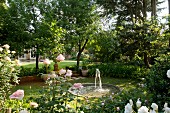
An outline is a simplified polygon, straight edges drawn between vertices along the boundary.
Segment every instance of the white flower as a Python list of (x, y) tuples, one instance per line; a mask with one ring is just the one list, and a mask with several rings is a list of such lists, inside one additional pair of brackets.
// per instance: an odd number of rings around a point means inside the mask
[(150, 110), (150, 112), (148, 113), (156, 113), (156, 111), (154, 110)]
[(6, 43), (3, 47), (7, 49), (9, 49), (11, 47), (7, 44)]
[(82, 111), (80, 111), (80, 113), (85, 113)]
[(26, 110), (22, 110), (18, 113), (30, 113)]
[(2, 50), (4, 49), (0, 47), (0, 52), (4, 51)]
[(15, 62), (17, 66), (20, 66), (21, 64), (19, 60), (15, 59)]
[(42, 62), (46, 65), (49, 65), (51, 63), (49, 59), (46, 59)]
[(129, 102), (125, 107), (125, 109), (124, 113), (132, 113), (133, 111), (132, 106)]
[(72, 75), (72, 71), (71, 70), (67, 70), (66, 75), (65, 73), (65, 77), (71, 77)]
[(11, 62), (11, 61), (10, 57), (6, 56), (5, 59), (6, 60), (10, 62)]
[(163, 111), (164, 109), (164, 113), (170, 113), (170, 108), (168, 107), (168, 103), (165, 103), (164, 106)]
[(30, 107), (37, 108), (38, 106), (39, 105), (35, 102), (30, 102)]
[(141, 107), (141, 102), (139, 97), (136, 103), (136, 105), (138, 108)]
[(152, 103), (151, 106), (153, 109), (153, 110), (157, 111), (155, 110), (158, 110), (158, 105), (156, 103)]
[(149, 109), (145, 106), (143, 106), (138, 109), (138, 113), (149, 113), (148, 110)]
[(168, 107), (168, 103), (165, 103), (164, 105), (164, 109), (166, 107)]
[(164, 108), (164, 113), (170, 113), (170, 108), (169, 107), (165, 107), (167, 108)]
[(133, 106), (133, 102), (131, 98), (129, 101), (129, 102), (131, 106)]
[(170, 78), (170, 70), (168, 70), (167, 73), (167, 77)]
[(58, 76), (55, 74), (50, 74), (49, 77), (52, 78), (56, 78)]
[(15, 51), (11, 51), (11, 53), (15, 54), (16, 52)]

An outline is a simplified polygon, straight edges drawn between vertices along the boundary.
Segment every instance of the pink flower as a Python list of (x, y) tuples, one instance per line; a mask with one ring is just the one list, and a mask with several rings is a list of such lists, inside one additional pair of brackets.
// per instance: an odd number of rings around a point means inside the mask
[(50, 60), (49, 59), (45, 59), (43, 63), (46, 65), (49, 65), (50, 64)]
[(67, 76), (70, 77), (72, 76), (72, 71), (71, 70), (67, 70), (66, 74), (65, 75), (66, 78)]
[(82, 87), (84, 86), (80, 83), (74, 83), (73, 87), (76, 89), (84, 88)]
[(66, 73), (66, 70), (64, 69), (60, 69), (59, 72), (60, 75), (62, 75)]
[(59, 57), (58, 55), (56, 59), (58, 62), (63, 61), (64, 61), (65, 57), (61, 54), (59, 54)]
[(22, 99), (24, 96), (24, 90), (17, 90), (17, 91), (13, 93), (13, 94), (8, 97), (11, 99), (15, 99), (22, 100)]

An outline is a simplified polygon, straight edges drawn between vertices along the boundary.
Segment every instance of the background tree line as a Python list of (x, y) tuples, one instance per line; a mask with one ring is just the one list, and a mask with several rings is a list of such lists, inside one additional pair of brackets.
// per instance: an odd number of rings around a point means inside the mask
[[(36, 48), (36, 65), (38, 70), (38, 59), (39, 55), (47, 54), (47, 57), (54, 56), (59, 53), (64, 53), (71, 54), (74, 47), (77, 52), (77, 65), (78, 67), (81, 55), (84, 50), (87, 50), (91, 56), (91, 60), (95, 61), (110, 62), (122, 61), (123, 62), (132, 62), (138, 65), (143, 65), (149, 68), (153, 62), (155, 58), (167, 53), (169, 51), (168, 46), (169, 42), (169, 30), (166, 26), (170, 23), (163, 24), (156, 14), (162, 9), (158, 9), (157, 6), (164, 1), (160, 0), (90, 0), (7, 0), (7, 4), (5, 1), (1, 1), (0, 6), (0, 39), (1, 45), (7, 43), (19, 54), (23, 53), (24, 49), (28, 49), (34, 47)], [(103, 29), (102, 22), (113, 19), (113, 20), (110, 26), (107, 30)], [(149, 11), (152, 15), (147, 15)]]

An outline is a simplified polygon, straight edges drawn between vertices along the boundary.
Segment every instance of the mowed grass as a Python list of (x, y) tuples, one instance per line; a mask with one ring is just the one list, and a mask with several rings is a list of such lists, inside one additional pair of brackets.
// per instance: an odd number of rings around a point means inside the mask
[[(78, 62), (71, 60), (64, 60), (66, 61), (58, 62), (58, 63), (59, 68), (62, 69), (60, 68), (65, 68), (67, 66), (76, 66), (76, 63)], [(32, 62), (21, 62), (22, 66), (28, 68), (35, 68), (36, 66), (36, 62), (34, 61)], [(39, 68), (43, 67), (44, 66), (43, 62), (39, 62)], [(52, 60), (50, 66), (53, 66), (54, 64), (54, 63)], [(81, 62), (80, 63), (81, 65)]]

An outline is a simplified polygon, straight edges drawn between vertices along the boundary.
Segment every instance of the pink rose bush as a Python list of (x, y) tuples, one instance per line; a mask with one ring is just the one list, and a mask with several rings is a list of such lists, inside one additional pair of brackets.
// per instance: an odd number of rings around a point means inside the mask
[(11, 99), (15, 99), (22, 100), (24, 96), (24, 90), (17, 90), (17, 91), (13, 93), (13, 94), (8, 97)]

